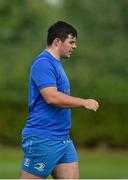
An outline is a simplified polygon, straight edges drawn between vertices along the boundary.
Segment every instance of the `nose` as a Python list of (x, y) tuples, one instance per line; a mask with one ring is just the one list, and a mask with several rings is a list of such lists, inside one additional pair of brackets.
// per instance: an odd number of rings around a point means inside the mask
[(73, 49), (76, 49), (77, 47), (77, 46), (74, 42)]

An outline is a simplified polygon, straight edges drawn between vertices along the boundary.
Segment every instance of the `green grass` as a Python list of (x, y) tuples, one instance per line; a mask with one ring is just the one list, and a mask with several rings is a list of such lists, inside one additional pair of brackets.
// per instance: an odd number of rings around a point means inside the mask
[(8, 179), (14, 178), (12, 179), (19, 178), (20, 170), (22, 155), (22, 154), (21, 150), (17, 149), (18, 148), (13, 149), (8, 147), (4, 148), (0, 148), (0, 179), (6, 179), (10, 178)]
[(113, 179), (128, 178), (128, 153), (120, 152), (102, 152), (98, 151), (92, 152), (85, 152), (87, 151), (79, 153), (80, 161), (80, 170), (81, 178), (89, 178), (106, 179)]
[[(91, 178), (104, 179), (108, 178), (109, 179), (114, 178), (118, 179), (123, 178), (128, 178), (128, 152), (120, 151), (116, 152), (100, 151), (94, 151), (80, 150), (78, 151), (80, 162), (80, 172), (81, 178), (86, 178), (90, 179)], [(22, 154), (21, 150), (17, 148), (13, 149), (8, 147), (4, 148), (0, 148), (0, 179), (6, 179), (10, 178), (14, 179), (19, 178), (21, 163), (22, 158)]]

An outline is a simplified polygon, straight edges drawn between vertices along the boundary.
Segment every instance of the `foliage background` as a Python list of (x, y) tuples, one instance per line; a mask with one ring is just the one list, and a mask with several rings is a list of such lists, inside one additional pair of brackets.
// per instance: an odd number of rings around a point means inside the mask
[(71, 87), (72, 95), (87, 98), (94, 98), (98, 100), (100, 104), (100, 109), (95, 113), (82, 109), (73, 109), (72, 114), (73, 121), (71, 133), (72, 136), (78, 146), (89, 147), (103, 146), (112, 147), (128, 147), (128, 133), (127, 129), (128, 125), (127, 111), (128, 103), (128, 55), (127, 51), (128, 31), (128, 0), (81, 0), (77, 1), (73, 0), (62, 0), (58, 1), (46, 0), (5, 0), (0, 0), (0, 47), (1, 51), (0, 56), (0, 143), (2, 144), (19, 145), (21, 141), (21, 131), (25, 124), (28, 112), (27, 102), (28, 94), (28, 82), (29, 70), (31, 63), (39, 52), (45, 48), (46, 44), (46, 36), (48, 27), (55, 22), (59, 20), (67, 21), (77, 28), (79, 33), (77, 45), (78, 47), (70, 60), (62, 61), (71, 83)]

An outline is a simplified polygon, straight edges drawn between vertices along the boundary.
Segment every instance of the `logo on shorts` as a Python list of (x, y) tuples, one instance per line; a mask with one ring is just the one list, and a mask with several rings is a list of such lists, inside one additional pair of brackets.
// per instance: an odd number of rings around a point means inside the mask
[(29, 167), (30, 161), (30, 159), (29, 158), (25, 158), (24, 161), (24, 166)]
[(34, 167), (36, 169), (41, 172), (44, 171), (45, 165), (44, 163), (36, 163)]

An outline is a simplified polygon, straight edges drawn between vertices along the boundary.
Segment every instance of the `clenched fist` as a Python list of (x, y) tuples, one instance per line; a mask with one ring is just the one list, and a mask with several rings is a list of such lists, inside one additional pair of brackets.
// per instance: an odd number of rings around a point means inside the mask
[(97, 111), (98, 107), (99, 109), (99, 104), (96, 100), (92, 99), (84, 99), (83, 102), (83, 107), (85, 107), (85, 108), (93, 111)]

